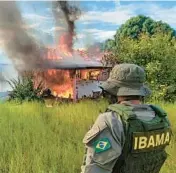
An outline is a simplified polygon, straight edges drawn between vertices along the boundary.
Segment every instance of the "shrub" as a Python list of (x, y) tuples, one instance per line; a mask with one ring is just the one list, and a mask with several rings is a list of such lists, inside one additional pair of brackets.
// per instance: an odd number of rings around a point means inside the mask
[(42, 93), (43, 86), (41, 81), (37, 86), (35, 83), (32, 75), (23, 75), (23, 76), (16, 78), (18, 79), (13, 79), (9, 81), (8, 82), (12, 88), (12, 91), (9, 96), (10, 97), (9, 100), (15, 100), (20, 102), (27, 101), (39, 101), (43, 102)]

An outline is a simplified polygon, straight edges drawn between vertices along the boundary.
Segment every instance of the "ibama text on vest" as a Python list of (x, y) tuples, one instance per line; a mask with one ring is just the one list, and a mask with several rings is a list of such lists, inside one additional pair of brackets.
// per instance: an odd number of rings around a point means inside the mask
[(166, 130), (150, 132), (142, 132), (134, 133), (133, 136), (133, 144), (132, 149), (134, 152), (137, 151), (142, 151), (155, 149), (161, 147), (163, 147), (169, 144), (171, 139), (171, 133), (169, 129), (166, 129)]

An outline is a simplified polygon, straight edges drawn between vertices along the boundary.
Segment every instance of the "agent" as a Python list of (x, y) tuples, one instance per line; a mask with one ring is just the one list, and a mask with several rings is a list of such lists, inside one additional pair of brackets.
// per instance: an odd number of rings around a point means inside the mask
[(134, 64), (121, 64), (115, 66), (111, 71), (109, 79), (101, 85), (104, 90), (112, 95), (117, 97), (118, 102), (110, 105), (105, 113), (99, 115), (92, 128), (88, 131), (83, 140), (83, 142), (86, 146), (86, 151), (83, 165), (82, 166), (82, 173), (159, 173), (159, 172), (167, 157), (167, 154), (164, 148), (170, 143), (171, 137), (171, 133), (170, 124), (166, 112), (157, 106), (144, 104), (142, 102), (144, 97), (150, 94), (150, 90), (144, 85), (145, 79), (145, 73), (142, 68)]

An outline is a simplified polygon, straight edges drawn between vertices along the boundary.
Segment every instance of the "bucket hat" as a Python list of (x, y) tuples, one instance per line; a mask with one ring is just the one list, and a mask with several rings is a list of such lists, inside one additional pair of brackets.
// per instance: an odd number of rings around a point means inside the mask
[(119, 64), (114, 67), (110, 73), (110, 75), (107, 81), (103, 82), (100, 87), (106, 91), (113, 95), (120, 96), (138, 95), (139, 96), (147, 96), (151, 94), (151, 90), (146, 86), (144, 84), (146, 76), (144, 69), (139, 66), (135, 64)]

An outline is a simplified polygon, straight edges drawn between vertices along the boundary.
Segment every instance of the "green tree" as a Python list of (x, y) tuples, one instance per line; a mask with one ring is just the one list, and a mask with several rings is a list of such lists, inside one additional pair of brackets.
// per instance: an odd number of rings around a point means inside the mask
[(147, 81), (154, 91), (156, 91), (153, 96), (157, 99), (164, 99), (170, 101), (172, 101), (176, 99), (175, 93), (176, 91), (176, 77), (175, 73), (176, 69), (175, 63), (176, 65), (176, 39), (174, 38), (171, 40), (169, 35), (165, 34), (154, 34), (156, 35), (149, 36), (143, 35), (137, 40), (127, 38), (120, 41), (121, 43), (118, 48), (118, 58), (121, 63), (123, 62), (130, 63), (134, 63), (144, 67), (146, 71), (147, 75)]
[(116, 32), (113, 39), (109, 39), (105, 41), (104, 46), (104, 50), (109, 51), (115, 51), (118, 49), (118, 45), (122, 44), (121, 43), (120, 41), (123, 39), (128, 37), (134, 39), (139, 39), (142, 33), (143, 34), (150, 36), (155, 35), (153, 34), (161, 33), (169, 35), (170, 37), (171, 38), (175, 36), (176, 36), (176, 34), (175, 30), (168, 25), (168, 24), (161, 21), (155, 21), (149, 17), (141, 15), (137, 15), (139, 16), (133, 17), (128, 20), (123, 24), (120, 27)]
[(144, 16), (142, 15), (138, 15), (140, 16), (130, 18), (130, 19), (126, 21), (126, 23), (121, 26), (117, 31), (115, 37), (116, 38), (122, 37), (139, 38), (141, 33), (143, 33), (150, 36), (157, 33), (161, 33), (160, 32), (169, 34), (172, 36), (176, 35), (175, 34), (174, 28), (173, 30), (168, 24), (161, 21), (155, 21), (149, 17)]
[(111, 39), (107, 39), (109, 40), (106, 40), (104, 45), (104, 49), (108, 51), (112, 51), (113, 48), (116, 48), (116, 44), (115, 40)]
[(106, 61), (111, 62), (108, 60), (113, 58), (114, 63), (114, 57), (117, 58), (117, 62), (122, 63), (134, 63), (144, 67), (147, 73), (147, 81), (150, 86), (154, 92), (153, 97), (156, 99), (164, 99), (168, 101), (172, 101), (176, 100), (176, 77), (175, 73), (176, 69), (176, 41), (175, 32), (168, 24), (161, 22), (162, 21), (157, 22), (148, 17), (142, 16), (138, 16), (130, 19), (123, 25), (117, 30), (116, 34), (113, 39), (110, 39), (105, 42), (105, 50), (109, 51), (111, 56), (105, 58)]

